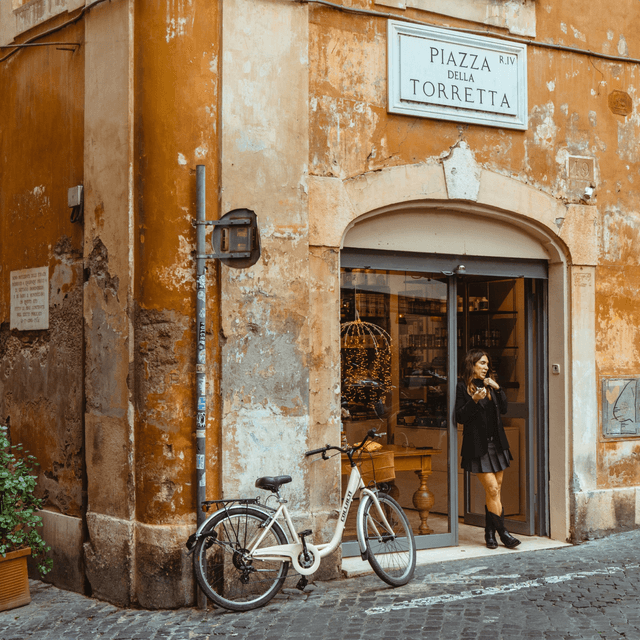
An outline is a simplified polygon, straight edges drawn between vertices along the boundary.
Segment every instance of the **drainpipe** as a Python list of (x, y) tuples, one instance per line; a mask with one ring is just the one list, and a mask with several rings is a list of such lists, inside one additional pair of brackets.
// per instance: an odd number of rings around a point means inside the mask
[[(206, 260), (205, 240), (206, 232), (205, 197), (205, 165), (196, 165), (196, 292), (196, 321), (197, 343), (196, 366), (196, 487), (197, 522), (199, 527), (204, 521), (206, 516), (202, 509), (202, 504), (206, 499), (206, 476), (205, 463), (207, 414), (206, 409)], [(197, 585), (197, 603), (199, 608), (206, 609), (206, 596)]]

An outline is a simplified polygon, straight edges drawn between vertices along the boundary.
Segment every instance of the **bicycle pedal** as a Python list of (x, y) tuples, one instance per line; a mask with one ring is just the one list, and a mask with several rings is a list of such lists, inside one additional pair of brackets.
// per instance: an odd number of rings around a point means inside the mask
[(296, 585), (296, 588), (301, 591), (305, 591), (304, 590), (308, 583), (307, 577), (303, 575), (300, 579)]
[(305, 537), (310, 535), (312, 534), (312, 530), (308, 530), (308, 529), (298, 533), (298, 535), (299, 537), (304, 539)]

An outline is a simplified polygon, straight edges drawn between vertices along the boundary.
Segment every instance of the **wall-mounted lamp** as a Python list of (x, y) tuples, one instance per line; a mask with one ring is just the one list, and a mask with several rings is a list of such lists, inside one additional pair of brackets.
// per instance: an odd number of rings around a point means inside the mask
[(83, 217), (83, 185), (79, 185), (68, 189), (68, 207), (72, 209), (70, 219), (72, 223), (81, 222)]
[(465, 265), (459, 265), (454, 269), (454, 273), (459, 274), (457, 275), (462, 275), (466, 273), (466, 269)]
[(588, 201), (593, 197), (595, 189), (594, 189), (593, 185), (589, 184), (591, 185), (586, 186), (584, 190), (583, 197), (582, 195), (583, 200)]

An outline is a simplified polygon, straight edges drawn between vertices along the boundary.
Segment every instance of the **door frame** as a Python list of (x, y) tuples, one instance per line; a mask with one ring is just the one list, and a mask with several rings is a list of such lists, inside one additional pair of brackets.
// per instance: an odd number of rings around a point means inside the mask
[[(542, 260), (503, 258), (462, 255), (420, 254), (411, 252), (389, 251), (345, 247), (340, 252), (340, 269), (364, 269), (398, 271), (440, 272), (448, 277), (448, 312), (447, 319), (449, 336), (455, 336), (457, 331), (457, 274), (521, 278), (545, 282), (539, 289), (544, 292), (532, 305), (543, 320), (536, 325), (536, 340), (545, 339), (540, 345), (543, 362), (535, 370), (536, 382), (545, 381), (539, 388), (545, 390), (542, 398), (538, 397), (534, 409), (533, 402), (529, 402), (530, 419), (542, 419), (538, 429), (527, 429), (532, 440), (529, 444), (529, 457), (533, 458), (535, 448), (537, 486), (529, 487), (527, 508), (533, 513), (540, 513), (543, 517), (530, 519), (539, 535), (548, 535), (549, 510), (548, 489), (548, 433), (548, 396), (546, 378), (547, 347), (546, 284), (548, 277), (548, 262)], [(449, 533), (416, 536), (417, 549), (424, 549), (457, 546), (459, 541), (458, 512), (458, 447), (457, 427), (454, 416), (456, 384), (448, 384), (449, 443), (448, 462), (449, 486)], [(448, 340), (449, 374), (453, 380), (457, 380), (456, 340)], [(345, 542), (342, 546), (343, 558), (360, 554), (356, 542)], [(533, 358), (528, 353), (526, 371), (529, 376)], [(525, 318), (527, 332), (531, 323)]]

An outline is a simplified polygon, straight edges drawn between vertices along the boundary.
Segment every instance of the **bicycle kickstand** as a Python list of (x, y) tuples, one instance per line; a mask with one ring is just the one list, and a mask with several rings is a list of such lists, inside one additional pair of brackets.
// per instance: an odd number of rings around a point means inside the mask
[[(305, 531), (298, 533), (302, 541), (303, 549), (303, 555), (305, 560), (309, 560), (309, 556), (308, 551), (306, 545), (306, 536), (311, 535), (312, 531), (310, 530), (305, 530)], [(300, 579), (296, 585), (296, 588), (303, 592), (308, 583), (308, 579), (305, 575), (301, 575)]]

